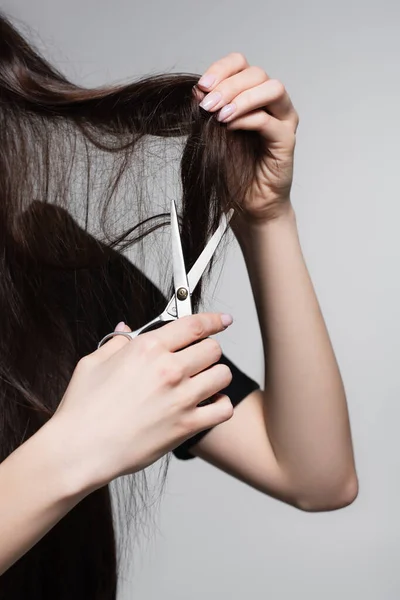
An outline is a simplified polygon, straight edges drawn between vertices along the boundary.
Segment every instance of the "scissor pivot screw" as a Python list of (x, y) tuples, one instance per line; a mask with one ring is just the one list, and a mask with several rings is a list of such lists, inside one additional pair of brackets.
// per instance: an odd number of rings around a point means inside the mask
[(186, 300), (188, 296), (188, 291), (186, 288), (182, 287), (177, 290), (177, 298), (180, 300)]

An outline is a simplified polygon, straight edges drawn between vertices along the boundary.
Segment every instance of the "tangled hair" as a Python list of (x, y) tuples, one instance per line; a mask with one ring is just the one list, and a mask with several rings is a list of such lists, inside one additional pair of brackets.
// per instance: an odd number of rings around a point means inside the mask
[[(199, 77), (194, 74), (164, 74), (144, 77), (126, 85), (86, 89), (70, 82), (37, 53), (4, 15), (0, 19), (0, 461), (4, 459), (50, 419), (63, 395), (79, 359), (96, 348), (97, 341), (123, 317), (134, 329), (156, 315), (165, 297), (149, 290), (147, 279), (121, 254), (151, 233), (169, 223), (168, 203), (160, 214), (150, 214), (144, 186), (155, 147), (173, 138), (179, 144), (181, 189), (180, 218), (184, 256), (189, 270), (219, 221), (222, 211), (233, 207), (240, 214), (241, 201), (251, 181), (262, 150), (260, 138), (255, 132), (231, 131), (200, 107), (192, 89)], [(117, 583), (117, 557), (110, 491), (107, 485), (86, 498), (0, 578), (0, 599), (114, 600)], [(192, 298), (194, 310), (200, 304), (202, 287), (200, 283)], [(131, 494), (144, 493), (134, 476)], [(113, 315), (110, 306), (118, 306), (119, 313)]]

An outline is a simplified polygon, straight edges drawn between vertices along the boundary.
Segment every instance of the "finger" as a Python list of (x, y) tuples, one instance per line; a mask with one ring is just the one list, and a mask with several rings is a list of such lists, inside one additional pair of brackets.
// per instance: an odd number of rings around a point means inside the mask
[(195, 97), (198, 102), (202, 101), (206, 94), (206, 93), (198, 88), (196, 84), (192, 89), (194, 97)]
[(229, 103), (244, 91), (256, 87), (269, 80), (268, 75), (260, 67), (252, 66), (232, 76), (222, 80), (220, 83), (213, 87), (213, 90), (201, 101), (200, 106), (206, 110), (215, 111), (222, 107), (225, 104)]
[(190, 404), (196, 406), (201, 402), (213, 396), (228, 386), (232, 380), (232, 373), (228, 366), (224, 364), (217, 364), (190, 378), (184, 386), (187, 390), (187, 396), (190, 400)]
[(183, 367), (185, 373), (189, 378), (203, 371), (220, 360), (222, 353), (221, 345), (214, 339), (208, 338), (180, 351), (175, 354), (176, 358)]
[[(267, 108), (269, 113), (276, 118), (280, 120), (292, 123), (294, 130), (297, 123), (297, 114), (289, 96), (282, 83), (277, 80), (269, 80), (245, 90), (234, 97), (228, 96), (228, 104), (222, 107), (217, 116), (218, 120), (226, 123), (259, 108)], [(219, 106), (216, 106), (217, 111)]]
[(251, 130), (258, 131), (267, 141), (276, 143), (283, 142), (288, 149), (293, 149), (295, 142), (295, 133), (292, 126), (277, 119), (263, 110), (256, 110), (240, 118), (233, 120), (227, 124), (227, 129), (238, 130)]
[(176, 320), (155, 331), (144, 334), (153, 336), (167, 348), (171, 352), (175, 352), (184, 348), (198, 341), (225, 330), (227, 326), (232, 323), (232, 316), (218, 313), (199, 313), (183, 317)]
[[(127, 344), (130, 343), (130, 339), (122, 335), (115, 335), (104, 343), (102, 346), (95, 351), (96, 357), (100, 359), (106, 359), (122, 348)], [(125, 332), (131, 332), (130, 327), (123, 322), (119, 322), (114, 331)]]
[(217, 393), (214, 397), (212, 403), (204, 406), (198, 407), (194, 409), (194, 420), (197, 431), (203, 431), (214, 427), (217, 425), (227, 421), (233, 416), (234, 411), (232, 403), (229, 397), (225, 394)]
[(206, 91), (214, 89), (216, 85), (223, 80), (247, 68), (249, 65), (244, 55), (240, 53), (234, 52), (229, 54), (217, 61), (211, 64), (209, 68), (204, 73), (197, 83), (197, 86)]

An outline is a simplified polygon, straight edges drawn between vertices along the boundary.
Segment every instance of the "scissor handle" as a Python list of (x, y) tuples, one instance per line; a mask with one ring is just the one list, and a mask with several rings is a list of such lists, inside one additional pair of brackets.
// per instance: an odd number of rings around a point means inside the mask
[(98, 344), (97, 349), (98, 349), (107, 341), (113, 337), (118, 336), (116, 335), (121, 335), (130, 339), (131, 340), (136, 336), (132, 335), (135, 332), (125, 332), (115, 331), (106, 335), (102, 338)]
[(108, 334), (101, 339), (98, 345), (98, 349), (107, 341), (113, 337), (118, 336), (116, 335), (121, 335), (128, 338), (128, 339), (132, 340), (139, 335), (155, 330), (163, 326), (172, 321), (172, 318), (171, 321), (158, 320), (152, 322), (148, 325), (136, 331), (131, 332), (115, 331)]

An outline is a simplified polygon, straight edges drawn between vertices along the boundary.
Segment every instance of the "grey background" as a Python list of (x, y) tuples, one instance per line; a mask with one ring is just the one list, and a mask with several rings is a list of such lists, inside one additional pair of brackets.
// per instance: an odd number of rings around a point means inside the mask
[[(136, 540), (133, 567), (125, 575), (120, 598), (192, 600), (252, 598), (322, 600), (394, 600), (400, 597), (400, 571), (398, 567), (400, 523), (398, 512), (400, 486), (399, 393), (400, 319), (399, 258), (399, 97), (400, 5), (393, 0), (336, 2), (287, 0), (276, 2), (237, 1), (167, 2), (99, 1), (1, 0), (0, 6), (35, 29), (47, 54), (76, 82), (93, 85), (157, 71), (186, 70), (201, 73), (209, 64), (230, 51), (239, 51), (285, 83), (300, 114), (293, 197), (304, 251), (339, 360), (348, 395), (360, 482), (360, 494), (354, 506), (331, 514), (305, 514), (262, 495), (198, 460), (185, 464), (172, 461), (166, 492), (156, 515), (156, 525)], [(213, 309), (231, 311), (236, 323), (220, 338), (226, 354), (261, 383), (263, 377), (260, 335), (246, 271), (238, 248), (232, 245), (212, 299)]]

